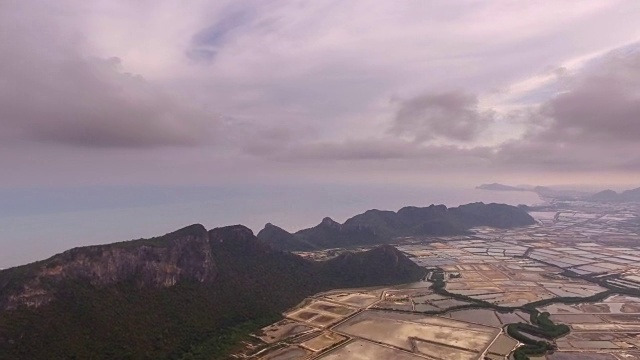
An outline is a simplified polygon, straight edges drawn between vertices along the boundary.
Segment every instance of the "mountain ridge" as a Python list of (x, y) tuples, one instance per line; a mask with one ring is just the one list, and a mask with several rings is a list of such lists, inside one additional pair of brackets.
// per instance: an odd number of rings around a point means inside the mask
[(38, 262), (0, 271), (0, 359), (90, 358), (95, 359), (206, 359), (223, 357), (229, 346), (240, 341), (231, 335), (241, 327), (242, 333), (253, 331), (277, 320), (282, 312), (314, 293), (342, 287), (356, 287), (411, 282), (421, 279), (425, 271), (393, 247), (376, 248), (367, 252), (348, 254), (323, 262), (314, 262), (291, 253), (278, 250), (256, 237), (250, 229), (240, 225), (212, 229), (208, 231), (201, 225), (196, 224), (156, 238), (75, 248)]
[(601, 202), (640, 202), (640, 187), (632, 189), (625, 190), (619, 193), (610, 189), (604, 190), (592, 195), (589, 199), (592, 201)]
[(269, 223), (256, 236), (278, 249), (288, 251), (305, 251), (328, 248), (383, 244), (391, 242), (393, 238), (407, 236), (440, 236), (469, 234), (470, 227), (487, 226), (505, 228), (535, 224), (535, 220), (519, 207), (502, 204), (486, 204), (479, 202), (448, 208), (443, 205), (433, 205), (426, 207), (405, 206), (397, 211), (371, 209), (347, 219), (342, 225), (328, 218), (324, 218), (321, 223), (313, 227), (290, 233)]

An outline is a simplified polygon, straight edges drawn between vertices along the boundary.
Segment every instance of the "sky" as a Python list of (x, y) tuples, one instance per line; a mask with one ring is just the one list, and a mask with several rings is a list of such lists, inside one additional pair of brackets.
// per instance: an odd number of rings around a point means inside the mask
[(6, 0), (0, 6), (0, 188), (144, 185), (202, 185), (315, 182), (319, 183), (472, 184), (489, 181), (542, 184), (583, 183), (633, 184), (640, 174), (640, 22), (640, 1), (603, 0), (514, 2), (510, 1), (377, 1), (230, 1)]
[[(0, 218), (84, 210), (92, 188), (101, 200), (90, 209), (109, 207), (112, 199), (136, 198), (135, 205), (148, 205), (148, 195), (134, 189), (179, 189), (189, 200), (194, 188), (219, 189), (225, 196), (238, 192), (250, 196), (257, 186), (286, 191), (283, 198), (294, 198), (302, 184), (315, 191), (329, 185), (346, 193), (355, 186), (389, 189), (451, 187), (469, 188), (485, 182), (539, 185), (576, 184), (620, 189), (640, 186), (640, 2), (636, 0), (493, 1), (459, 0), (353, 0), (347, 1), (169, 0), (6, 0), (0, 2), (0, 199)], [(50, 194), (65, 193), (63, 202)], [(14, 238), (18, 230), (4, 236)]]

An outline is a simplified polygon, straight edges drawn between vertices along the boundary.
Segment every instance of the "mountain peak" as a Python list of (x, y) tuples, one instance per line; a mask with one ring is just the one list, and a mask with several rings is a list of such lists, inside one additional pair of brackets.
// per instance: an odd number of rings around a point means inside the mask
[(325, 224), (333, 224), (338, 222), (335, 222), (332, 218), (328, 217), (324, 217), (322, 220), (322, 223)]
[(313, 249), (313, 247), (306, 243), (297, 239), (294, 235), (279, 227), (268, 222), (263, 229), (257, 234), (257, 238), (273, 247), (273, 248), (281, 250), (304, 251)]
[(335, 221), (329, 217), (326, 217), (322, 219), (321, 225), (334, 228), (340, 228), (341, 224)]
[(224, 227), (216, 228), (209, 231), (209, 237), (213, 253), (225, 253), (237, 255), (246, 255), (253, 254), (259, 256), (274, 252), (274, 247), (270, 246), (267, 242), (255, 236), (249, 228), (241, 225), (236, 225)]
[(166, 236), (176, 237), (187, 236), (202, 236), (206, 234), (207, 230), (202, 224), (196, 223), (182, 228), (167, 234)]
[(247, 227), (243, 225), (233, 225), (229, 226), (215, 228), (209, 231), (209, 236), (213, 236), (212, 241), (215, 238), (229, 237), (232, 238), (243, 238), (254, 237), (253, 231)]
[(223, 227), (215, 228), (209, 231), (209, 238), (215, 252), (215, 247), (225, 247), (239, 249), (246, 249), (246, 250), (264, 245), (260, 240), (256, 238), (250, 229), (242, 225), (234, 225)]
[(367, 251), (356, 253), (350, 252), (344, 253), (337, 257), (327, 261), (322, 264), (325, 272), (333, 279), (337, 281), (336, 285), (341, 286), (355, 282), (355, 279), (367, 279), (368, 285), (392, 283), (397, 282), (399, 278), (406, 279), (420, 279), (424, 274), (424, 269), (419, 266), (412, 261), (403, 253), (390, 245), (382, 245)]
[(285, 233), (291, 235), (289, 232), (278, 226), (271, 223), (267, 223), (264, 227), (258, 234), (257, 236), (260, 237), (260, 233), (269, 232)]

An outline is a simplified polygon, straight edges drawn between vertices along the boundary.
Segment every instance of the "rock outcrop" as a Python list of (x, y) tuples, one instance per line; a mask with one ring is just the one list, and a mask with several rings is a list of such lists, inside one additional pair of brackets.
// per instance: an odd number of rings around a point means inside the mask
[(217, 270), (213, 261), (211, 247), (206, 229), (200, 224), (190, 226), (157, 238), (137, 240), (106, 245), (75, 248), (40, 262), (6, 270), (0, 272), (0, 307), (7, 309), (15, 308), (20, 305), (40, 306), (49, 302), (53, 299), (57, 284), (67, 281), (84, 281), (95, 286), (103, 286), (130, 281), (138, 286), (163, 287), (174, 286), (178, 281), (189, 280), (200, 282), (211, 281), (215, 278)]
[(298, 239), (292, 234), (281, 228), (270, 223), (267, 223), (263, 229), (257, 234), (258, 238), (268, 243), (275, 248), (283, 250), (292, 249), (299, 251), (305, 251), (314, 249), (314, 246)]

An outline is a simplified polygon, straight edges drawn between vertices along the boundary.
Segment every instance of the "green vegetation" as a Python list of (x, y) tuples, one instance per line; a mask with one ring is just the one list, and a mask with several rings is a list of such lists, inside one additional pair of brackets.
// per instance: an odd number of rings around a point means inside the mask
[[(153, 273), (134, 273), (107, 285), (90, 285), (91, 276), (113, 276), (117, 273), (96, 275), (73, 260), (84, 251), (91, 254), (92, 263), (102, 261), (100, 255), (107, 246), (124, 246), (133, 250), (120, 253), (126, 258), (140, 251), (133, 245), (147, 244), (150, 240), (76, 249), (44, 262), (0, 272), (1, 290), (4, 297), (20, 290), (24, 280), (36, 276), (52, 262), (63, 267), (68, 260), (80, 276), (73, 278), (40, 278), (42, 282), (50, 282), (44, 289), (53, 291), (54, 301), (38, 308), (21, 307), (15, 310), (0, 311), (0, 359), (161, 359), (172, 360), (221, 359), (250, 333), (281, 318), (281, 313), (314, 293), (340, 287), (357, 287), (417, 281), (424, 276), (424, 271), (391, 246), (384, 246), (358, 254), (348, 253), (323, 263), (312, 262), (295, 255), (274, 250), (254, 237), (248, 229), (241, 227), (228, 227), (201, 234), (209, 238), (213, 273), (203, 282), (184, 278), (172, 287), (157, 287)], [(168, 251), (175, 248), (169, 241), (191, 241), (192, 232), (158, 238), (158, 246), (169, 246)], [(185, 247), (187, 253), (174, 253), (191, 266), (203, 257), (192, 247)], [(161, 268), (181, 265), (158, 261), (155, 265)], [(108, 261), (116, 261), (110, 253)], [(157, 275), (164, 280), (161, 270)], [(201, 269), (196, 266), (184, 269)]]
[(219, 331), (212, 334), (206, 340), (199, 344), (192, 345), (190, 350), (183, 355), (179, 360), (208, 360), (221, 358), (230, 353), (243, 341), (251, 340), (249, 334), (253, 333), (266, 326), (280, 320), (281, 315), (271, 314), (247, 321), (241, 323), (223, 331)]
[(540, 314), (537, 310), (531, 311), (531, 321), (533, 325), (523, 323), (511, 324), (507, 326), (507, 333), (513, 338), (525, 344), (517, 349), (513, 355), (516, 360), (525, 360), (529, 359), (529, 355), (543, 355), (548, 351), (553, 350), (554, 346), (550, 343), (545, 341), (537, 341), (526, 335), (529, 334), (547, 339), (552, 340), (570, 333), (570, 329), (567, 325), (561, 324), (557, 325), (549, 319), (550, 314), (546, 312)]
[(60, 290), (54, 302), (37, 310), (24, 308), (3, 313), (0, 317), (0, 351), (0, 359), (196, 359), (217, 359), (248, 333), (279, 319), (280, 314), (264, 304), (232, 294), (216, 294), (223, 289), (186, 283), (165, 289), (139, 289), (130, 284), (123, 284), (99, 289), (82, 282), (66, 283)]

